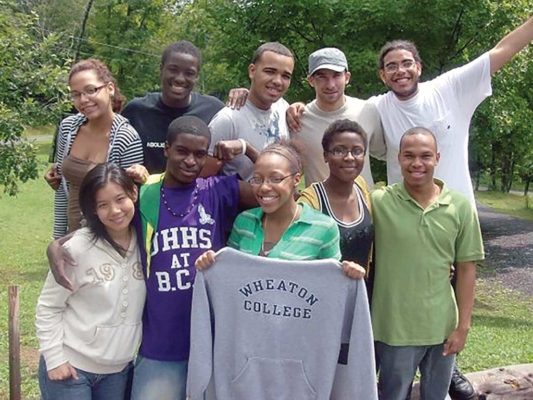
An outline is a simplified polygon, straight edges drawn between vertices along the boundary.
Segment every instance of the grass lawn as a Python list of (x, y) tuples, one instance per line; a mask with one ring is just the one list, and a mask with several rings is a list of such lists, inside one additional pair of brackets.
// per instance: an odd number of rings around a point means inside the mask
[[(38, 358), (34, 324), (34, 313), (36, 301), (48, 268), (44, 250), (51, 237), (53, 192), (40, 178), (22, 185), (19, 195), (13, 198), (3, 195), (0, 199), (0, 275), (2, 279), (0, 286), (0, 377), (0, 399), (8, 398), (9, 378), (8, 367), (7, 286), (19, 284), (21, 296), (20, 314), (21, 322), (23, 399), (37, 399), (39, 395), (36, 375)], [(533, 362), (533, 299), (524, 298), (481, 277), (478, 282), (478, 293), (476, 301), (473, 324), (466, 349), (460, 356), (460, 364), (465, 372), (473, 371), (511, 364)], [(40, 176), (44, 172), (49, 146), (43, 146), (40, 152), (41, 169)], [(508, 199), (502, 203), (509, 203)]]
[(526, 197), (522, 195), (514, 194), (510, 194), (494, 191), (479, 191), (475, 193), (476, 200), (482, 204), (501, 212), (529, 220), (533, 220), (533, 195), (529, 195)]

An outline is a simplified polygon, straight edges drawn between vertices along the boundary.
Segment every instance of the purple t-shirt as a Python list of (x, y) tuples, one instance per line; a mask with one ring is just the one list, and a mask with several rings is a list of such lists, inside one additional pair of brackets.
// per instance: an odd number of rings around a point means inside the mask
[[(146, 279), (147, 294), (143, 317), (143, 337), (139, 354), (148, 358), (165, 361), (178, 361), (187, 360), (189, 356), (192, 289), (196, 271), (193, 265), (198, 256), (210, 249), (216, 251), (225, 246), (226, 239), (238, 211), (239, 190), (236, 176), (222, 177), (198, 178), (195, 184), (180, 188), (163, 188), (167, 204), (161, 198), (158, 226), (153, 239), (150, 272)], [(184, 217), (178, 216), (188, 211)], [(195, 205), (190, 208), (191, 201)], [(172, 211), (176, 216), (169, 211), (168, 206)]]

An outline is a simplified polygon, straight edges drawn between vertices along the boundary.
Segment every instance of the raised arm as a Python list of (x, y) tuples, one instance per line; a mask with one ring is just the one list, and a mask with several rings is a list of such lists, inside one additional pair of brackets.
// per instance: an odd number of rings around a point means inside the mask
[(533, 17), (530, 17), (526, 22), (508, 34), (493, 48), (489, 51), (490, 61), (490, 70), (492, 76), (495, 73), (507, 63), (511, 60), (513, 56), (529, 44), (533, 39)]

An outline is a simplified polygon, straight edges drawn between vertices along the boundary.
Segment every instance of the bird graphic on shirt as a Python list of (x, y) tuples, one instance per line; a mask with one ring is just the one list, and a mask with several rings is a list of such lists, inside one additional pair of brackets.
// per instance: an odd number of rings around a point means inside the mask
[(208, 214), (202, 204), (199, 204), (198, 208), (198, 212), (200, 217), (200, 223), (203, 224), (209, 224), (213, 225), (215, 221), (210, 217), (212, 216)]

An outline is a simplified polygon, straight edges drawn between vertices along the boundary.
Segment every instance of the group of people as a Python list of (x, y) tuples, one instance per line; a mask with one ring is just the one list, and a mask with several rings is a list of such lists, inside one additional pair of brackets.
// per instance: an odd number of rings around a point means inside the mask
[[(187, 40), (168, 45), (161, 59), (161, 92), (134, 99), (119, 113), (123, 99), (107, 67), (97, 59), (84, 60), (74, 65), (69, 76), (70, 95), (78, 114), (66, 118), (59, 126), (55, 163), (44, 178), (55, 189), (54, 240), (48, 250), (52, 270), (47, 278), (37, 306), (37, 331), (41, 354), (39, 380), (43, 399), (82, 398), (185, 399), (190, 340), (191, 300), (196, 269), (206, 269), (216, 262), (215, 252), (226, 245), (252, 255), (289, 260), (338, 259), (347, 278), (368, 280), (380, 399), (408, 399), (416, 370), (420, 369), (422, 399), (444, 399), (448, 393), (458, 399), (476, 398), (472, 387), (454, 367), (454, 355), (465, 346), (474, 299), (475, 265), (484, 255), (467, 162), (468, 128), (473, 111), (491, 91), (490, 77), (533, 39), (532, 17), (478, 59), (421, 84), (422, 61), (413, 42), (395, 40), (384, 45), (379, 56), (379, 75), (390, 91), (365, 101), (345, 95), (345, 88), (351, 78), (345, 54), (337, 48), (322, 48), (309, 55), (309, 81), (317, 97), (308, 104), (289, 104), (283, 99), (292, 78), (295, 57), (287, 47), (273, 41), (258, 47), (248, 68), (251, 87), (231, 92), (229, 101), (242, 107), (225, 106), (219, 99), (193, 92), (201, 68), (201, 52)], [(367, 155), (386, 160), (389, 186), (369, 193), (373, 183)], [(456, 278), (455, 293), (449, 281), (452, 270)], [(306, 190), (297, 193), (304, 175)]]

